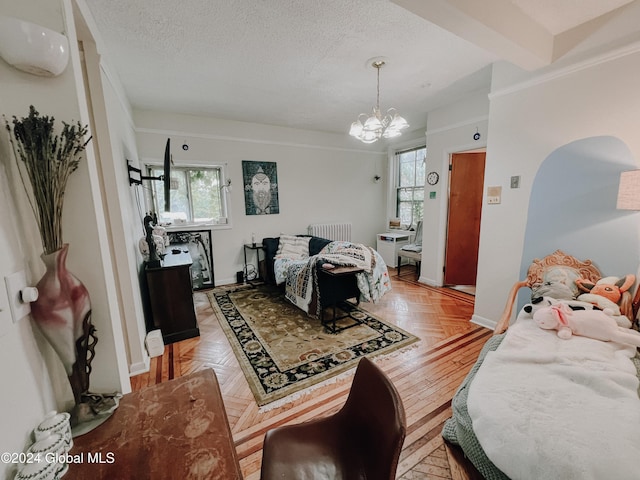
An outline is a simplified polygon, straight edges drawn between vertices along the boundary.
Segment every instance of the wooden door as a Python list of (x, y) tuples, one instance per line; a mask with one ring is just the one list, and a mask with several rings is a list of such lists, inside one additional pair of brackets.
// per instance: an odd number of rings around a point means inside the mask
[(448, 217), (444, 274), (444, 285), (476, 285), (476, 280), (481, 216), (484, 176), (485, 158), (485, 152), (478, 153), (457, 153), (452, 155), (451, 162), (449, 197), (449, 213)]

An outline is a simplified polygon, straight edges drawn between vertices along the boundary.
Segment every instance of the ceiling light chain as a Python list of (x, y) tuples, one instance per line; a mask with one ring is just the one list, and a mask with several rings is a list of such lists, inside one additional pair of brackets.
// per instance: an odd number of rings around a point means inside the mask
[[(409, 127), (409, 125), (405, 119), (398, 114), (395, 108), (389, 108), (383, 118), (379, 107), (380, 89), (380, 70), (386, 63), (382, 60), (374, 60), (372, 66), (377, 69), (377, 92), (376, 103), (371, 114), (361, 113), (356, 121), (352, 123), (349, 133), (349, 135), (353, 136), (364, 143), (373, 143), (382, 137), (387, 138), (393, 138), (401, 135), (401, 131)], [(360, 120), (364, 117), (364, 121)]]

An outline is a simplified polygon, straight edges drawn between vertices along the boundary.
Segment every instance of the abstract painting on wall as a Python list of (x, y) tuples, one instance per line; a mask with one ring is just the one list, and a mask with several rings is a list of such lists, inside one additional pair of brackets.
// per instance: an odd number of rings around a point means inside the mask
[(248, 161), (243, 159), (242, 165), (246, 215), (256, 215), (279, 214), (279, 209), (277, 171), (277, 162)]

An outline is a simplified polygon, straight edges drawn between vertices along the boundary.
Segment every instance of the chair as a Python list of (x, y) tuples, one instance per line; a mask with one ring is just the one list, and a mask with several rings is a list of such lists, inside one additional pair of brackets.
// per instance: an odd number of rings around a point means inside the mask
[(403, 257), (414, 261), (416, 265), (416, 272), (419, 276), (422, 256), (421, 254), (422, 248), (422, 220), (417, 222), (414, 241), (412, 244), (408, 244), (404, 246), (398, 251), (397, 271), (398, 277), (400, 274)]
[(406, 433), (406, 422), (403, 404), (395, 387), (382, 371), (367, 358), (363, 356), (358, 365), (347, 401), (338, 412), (330, 416), (295, 425), (282, 426), (268, 431), (265, 436), (261, 469), (261, 480), (285, 479), (298, 480), (353, 480), (357, 479), (378, 480), (394, 480), (399, 458)]

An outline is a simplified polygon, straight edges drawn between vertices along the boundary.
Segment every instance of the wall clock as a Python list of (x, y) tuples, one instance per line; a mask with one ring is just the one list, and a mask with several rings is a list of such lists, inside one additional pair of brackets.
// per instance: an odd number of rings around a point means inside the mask
[(439, 174), (436, 172), (429, 172), (427, 176), (427, 181), (429, 185), (434, 185), (438, 183), (439, 178)]

